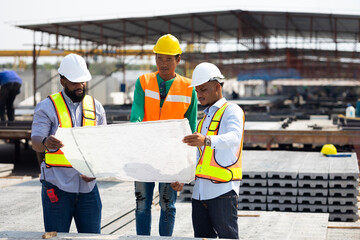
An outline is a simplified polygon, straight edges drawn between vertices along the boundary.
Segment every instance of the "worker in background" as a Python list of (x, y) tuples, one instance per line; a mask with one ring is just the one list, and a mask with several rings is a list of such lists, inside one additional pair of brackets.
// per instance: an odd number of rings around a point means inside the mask
[[(153, 49), (155, 56), (158, 71), (140, 76), (137, 80), (134, 93), (134, 101), (132, 105), (131, 117), (130, 121), (134, 122), (164, 120), (169, 119), (179, 119), (188, 118), (192, 132), (195, 131), (197, 119), (197, 100), (194, 88), (190, 88), (191, 80), (180, 75), (175, 72), (176, 67), (180, 62), (182, 50), (181, 50), (178, 39), (171, 34), (167, 34), (159, 38)], [(159, 232), (160, 236), (171, 236), (173, 232), (176, 211), (175, 206), (177, 195), (177, 191), (181, 191), (184, 184), (177, 182), (173, 183), (159, 183), (159, 200), (161, 208), (161, 212), (159, 226)], [(138, 235), (150, 235), (151, 231), (151, 208), (155, 183), (153, 182), (135, 182), (136, 210), (136, 230)], [(160, 138), (155, 141), (161, 141)]]
[(81, 233), (100, 233), (100, 226), (102, 205), (97, 185), (95, 179), (82, 175), (72, 167), (70, 163), (65, 157), (61, 150), (63, 143), (54, 136), (58, 128), (68, 128), (85, 126), (106, 125), (106, 118), (104, 108), (97, 100), (85, 93), (86, 89), (87, 81), (91, 80), (91, 75), (87, 68), (85, 60), (81, 56), (74, 54), (69, 54), (62, 59), (58, 72), (60, 75), (60, 81), (63, 88), (61, 92), (53, 94), (38, 104), (35, 109), (32, 127), (32, 136), (31, 138), (34, 150), (38, 152), (45, 152), (45, 158), (41, 165), (42, 201), (45, 231), (69, 232), (72, 218), (74, 218), (78, 232)]
[(1, 72), (0, 73), (0, 87), (1, 85), (0, 92), (0, 120), (2, 121), (6, 121), (5, 114), (5, 110), (6, 108), (7, 118), (8, 116), (8, 121), (14, 121), (15, 117), (14, 100), (15, 102), (16, 95), (20, 94), (20, 89), (22, 84), (22, 80), (15, 71), (10, 70), (6, 70)]
[(238, 239), (237, 208), (239, 188), (242, 175), (241, 161), (244, 129), (244, 112), (238, 105), (228, 103), (222, 95), (223, 76), (218, 68), (214, 65), (210, 63), (200, 63), (193, 71), (191, 87), (195, 87), (197, 93), (198, 99), (202, 106), (208, 106), (204, 111), (205, 115), (198, 125), (197, 132), (184, 137), (183, 142), (191, 146), (198, 147), (198, 156), (199, 158), (196, 169), (196, 178), (192, 196), (192, 219), (194, 231), (194, 236), (200, 238), (218, 238)]

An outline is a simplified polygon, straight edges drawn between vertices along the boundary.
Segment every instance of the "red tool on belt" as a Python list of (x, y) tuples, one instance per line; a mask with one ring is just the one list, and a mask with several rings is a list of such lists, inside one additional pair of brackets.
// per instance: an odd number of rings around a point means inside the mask
[(42, 171), (43, 169), (44, 181), (46, 189), (46, 192), (49, 198), (51, 203), (55, 203), (59, 201), (58, 197), (55, 192), (55, 189), (53, 188), (49, 189), (46, 182), (45, 172), (43, 168)]

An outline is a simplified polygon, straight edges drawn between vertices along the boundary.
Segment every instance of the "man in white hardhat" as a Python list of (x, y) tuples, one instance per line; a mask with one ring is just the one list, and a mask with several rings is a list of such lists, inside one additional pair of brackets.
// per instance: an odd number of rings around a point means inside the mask
[(81, 56), (74, 54), (68, 54), (61, 62), (58, 72), (60, 76), (60, 80), (63, 90), (57, 93), (51, 95), (36, 106), (33, 119), (31, 140), (33, 149), (38, 152), (45, 152), (45, 156), (44, 160), (41, 164), (42, 201), (45, 232), (69, 232), (72, 218), (74, 218), (78, 232), (81, 233), (100, 233), (100, 226), (102, 205), (95, 178), (90, 178), (81, 174), (71, 166), (70, 162), (66, 158), (61, 150), (63, 143), (54, 136), (58, 127), (65, 128), (101, 125), (106, 125), (106, 117), (104, 109), (100, 102), (85, 93), (87, 82), (91, 80), (91, 75), (88, 69), (85, 61)]
[(241, 160), (245, 117), (243, 111), (238, 105), (228, 103), (222, 95), (222, 89), (224, 77), (218, 68), (213, 64), (205, 62), (197, 65), (193, 72), (191, 87), (195, 87), (197, 93), (198, 99), (202, 106), (208, 106), (204, 111), (205, 115), (202, 120), (198, 123), (197, 131), (191, 135), (184, 137), (183, 142), (191, 146), (198, 147), (198, 156), (199, 158), (196, 169), (196, 178), (192, 196), (192, 217), (194, 232), (194, 236), (200, 238), (217, 238), (238, 239), (237, 210), (237, 206), (240, 183), (242, 176)]
[[(178, 39), (169, 33), (160, 37), (153, 49), (158, 71), (140, 76), (136, 82), (134, 94), (134, 101), (132, 105), (131, 117), (130, 122), (152, 121), (172, 119), (182, 119), (187, 118), (192, 132), (196, 130), (197, 114), (197, 100), (194, 88), (189, 88), (191, 80), (176, 73), (175, 70), (180, 61), (182, 51)], [(176, 211), (175, 206), (177, 195), (177, 191), (181, 191), (184, 184), (177, 182), (172, 183), (159, 183), (159, 201), (161, 208), (159, 226), (159, 236), (171, 236), (173, 232)], [(138, 235), (151, 235), (151, 208), (153, 200), (154, 182), (135, 182), (136, 210), (136, 231)]]

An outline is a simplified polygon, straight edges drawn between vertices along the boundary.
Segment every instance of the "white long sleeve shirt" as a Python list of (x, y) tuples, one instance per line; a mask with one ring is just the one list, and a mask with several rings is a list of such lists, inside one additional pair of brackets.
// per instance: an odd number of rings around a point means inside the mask
[[(243, 136), (244, 120), (244, 112), (237, 104), (230, 104), (226, 109), (221, 120), (219, 128), (218, 135), (210, 136), (211, 140), (211, 148), (215, 150), (215, 158), (218, 163), (223, 166), (228, 166), (233, 164), (237, 159), (237, 152)], [(192, 198), (199, 200), (206, 200), (213, 199), (230, 191), (233, 190), (238, 194), (239, 193), (240, 181), (231, 181), (227, 183), (213, 183), (207, 179), (197, 178), (193, 190)], [(207, 135), (208, 127), (216, 111), (227, 101), (224, 97), (203, 111), (206, 115), (200, 134)], [(199, 160), (199, 151), (197, 154)], [(204, 146), (200, 148), (203, 150)]]

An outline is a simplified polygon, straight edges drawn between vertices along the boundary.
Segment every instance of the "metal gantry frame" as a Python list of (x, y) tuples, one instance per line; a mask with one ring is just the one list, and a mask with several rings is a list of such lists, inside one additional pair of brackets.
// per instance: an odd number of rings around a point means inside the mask
[[(163, 34), (170, 33), (176, 36), (180, 41), (185, 51), (182, 58), (185, 63), (185, 74), (189, 76), (194, 66), (203, 61), (208, 61), (218, 64), (221, 69), (226, 69), (227, 73), (236, 76), (237, 72), (244, 69), (275, 68), (294, 68), (307, 78), (345, 78), (360, 79), (359, 67), (360, 15), (327, 14), (313, 13), (244, 11), (235, 9), (224, 11), (189, 13), (146, 17), (109, 19), (105, 20), (94, 20), (25, 25), (19, 25), (18, 27), (34, 31), (33, 59), (34, 63), (34, 86), (36, 86), (36, 59), (45, 50), (49, 55), (51, 51), (74, 51), (84, 56), (98, 55), (119, 57), (124, 62), (128, 56), (152, 54), (151, 50), (157, 39)], [(45, 49), (39, 52), (40, 46)], [(123, 69), (125, 77), (126, 66)], [(40, 33), (40, 37), (35, 36)]]

